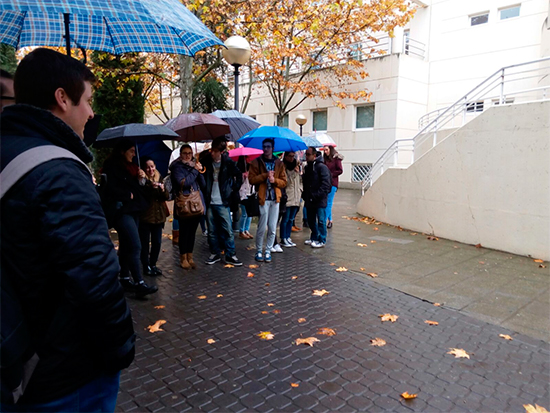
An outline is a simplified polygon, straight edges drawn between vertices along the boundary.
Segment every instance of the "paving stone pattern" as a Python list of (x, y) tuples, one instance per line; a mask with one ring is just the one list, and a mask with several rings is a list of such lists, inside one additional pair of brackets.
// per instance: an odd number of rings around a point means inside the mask
[[(267, 411), (299, 412), (364, 411), (523, 412), (523, 404), (538, 404), (550, 409), (550, 344), (511, 332), (444, 307), (438, 307), (352, 272), (335, 272), (336, 267), (294, 248), (273, 256), (273, 263), (252, 270), (253, 252), (244, 248), (254, 242), (238, 240), (237, 253), (246, 266), (226, 269), (221, 262), (210, 267), (202, 263), (208, 254), (205, 237), (198, 237), (195, 254), (199, 269), (185, 272), (177, 266), (177, 249), (165, 238), (159, 266), (166, 274), (152, 281), (160, 287), (157, 294), (143, 301), (128, 297), (138, 335), (136, 360), (122, 375), (117, 411), (203, 411), (214, 412)], [(451, 348), (462, 348), (472, 355), (470, 359), (456, 359), (446, 352)], [(294, 340), (312, 336), (321, 340), (312, 347), (292, 344)], [(160, 319), (167, 320), (158, 333), (149, 333), (145, 328)], [(395, 323), (380, 321), (379, 314), (394, 313), (400, 317)], [(330, 337), (316, 334), (321, 327), (333, 328), (338, 334)], [(276, 335), (272, 341), (262, 340), (256, 335), (267, 330)], [(370, 340), (378, 337), (388, 341), (385, 347), (372, 347)], [(399, 395), (405, 391), (419, 394), (415, 400), (405, 401)], [(326, 289), (331, 293), (321, 297), (311, 295), (313, 289)], [(498, 337), (500, 333), (513, 335), (513, 342)], [(439, 326), (429, 326), (424, 320), (438, 321)], [(208, 339), (217, 341), (208, 345)]]

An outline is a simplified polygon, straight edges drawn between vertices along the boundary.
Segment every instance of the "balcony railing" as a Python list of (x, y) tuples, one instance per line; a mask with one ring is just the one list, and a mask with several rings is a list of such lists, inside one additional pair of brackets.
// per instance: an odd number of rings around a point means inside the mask
[[(438, 141), (438, 131), (452, 127), (460, 127), (470, 120), (470, 115), (474, 116), (481, 112), (479, 108), (486, 108), (485, 104), (481, 105), (480, 102), (502, 105), (515, 99), (513, 103), (550, 100), (550, 56), (530, 62), (504, 67), (494, 73), (449, 107), (427, 114), (424, 127), (411, 139), (395, 141), (373, 165), (362, 184), (363, 194), (386, 169), (393, 158), (393, 167), (405, 167), (410, 165), (423, 154), (448, 136), (448, 132)], [(411, 140), (413, 148), (413, 153), (408, 164), (401, 162), (410, 152)], [(404, 157), (399, 154), (404, 144), (406, 148)], [(418, 152), (421, 147), (423, 152)]]

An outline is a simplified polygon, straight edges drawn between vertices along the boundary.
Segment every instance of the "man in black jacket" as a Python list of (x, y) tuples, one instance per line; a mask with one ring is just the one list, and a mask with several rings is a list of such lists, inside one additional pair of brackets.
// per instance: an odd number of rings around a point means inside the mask
[[(1, 272), (2, 298), (8, 285), (12, 305), (2, 302), (1, 324), (2, 328), (2, 411), (114, 411), (119, 385), (120, 370), (129, 366), (133, 359), (135, 350), (135, 337), (130, 313), (117, 277), (119, 270), (117, 256), (112, 244), (98, 195), (87, 167), (77, 160), (56, 158), (37, 166), (15, 184), (4, 196), (1, 203)], [(1, 116), (1, 169), (17, 156), (31, 148), (64, 148), (87, 164), (94, 158), (82, 141), (85, 123), (94, 116), (91, 107), (93, 74), (80, 62), (52, 50), (36, 49), (22, 60), (15, 74), (16, 104), (5, 108)], [(22, 396), (17, 400), (12, 383), (22, 375), (23, 365), (37, 356), (38, 362)], [(29, 336), (15, 337), (19, 348), (5, 348), (12, 340), (3, 341), (14, 319), (21, 319)], [(5, 351), (19, 356), (7, 358)]]
[(227, 144), (226, 138), (222, 136), (213, 140), (211, 150), (202, 152), (199, 161), (206, 169), (204, 176), (206, 184), (203, 194), (207, 209), (206, 217), (208, 229), (208, 241), (211, 254), (205, 264), (213, 264), (221, 260), (221, 254), (220, 239), (224, 246), (226, 263), (242, 267), (242, 262), (236, 257), (235, 246), (230, 208), (233, 192), (238, 191), (242, 183), (242, 175), (235, 162), (231, 160), (226, 152)]
[(317, 150), (313, 147), (309, 147), (305, 153), (307, 164), (303, 177), (303, 191), (302, 198), (304, 199), (307, 210), (307, 218), (309, 227), (311, 230), (311, 235), (310, 239), (305, 241), (305, 245), (310, 245), (314, 248), (321, 248), (325, 246), (327, 233), (326, 224), (326, 211), (328, 195), (332, 189), (330, 169), (324, 164), (322, 155), (317, 156)]

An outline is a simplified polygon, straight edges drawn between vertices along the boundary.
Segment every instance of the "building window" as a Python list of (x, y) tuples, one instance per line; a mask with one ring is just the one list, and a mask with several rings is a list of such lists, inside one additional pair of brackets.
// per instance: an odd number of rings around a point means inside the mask
[(466, 103), (466, 112), (468, 113), (479, 112), (483, 112), (484, 107), (484, 103), (483, 101), (480, 101), (476, 102)]
[(365, 179), (368, 172), (371, 168), (373, 164), (352, 164), (352, 182), (361, 182)]
[(404, 42), (403, 47), (404, 45), (404, 53), (407, 55), (409, 55), (410, 51), (410, 29), (406, 29), (405, 31), (404, 29), (404, 39), (403, 37)]
[(313, 131), (327, 131), (327, 110), (323, 110), (321, 111), (317, 111), (313, 112), (313, 122), (312, 127)]
[(520, 5), (517, 5), (505, 8), (499, 10), (500, 18), (500, 20), (503, 20), (515, 17), (518, 17), (520, 14)]
[[(282, 126), (288, 128), (289, 124), (289, 115), (287, 114), (283, 116), (282, 122)], [(276, 115), (276, 123), (277, 127), (279, 125), (279, 121), (280, 117), (279, 115)]]
[(355, 60), (361, 61), (362, 59), (362, 44), (360, 43), (355, 43), (350, 46), (350, 57)]
[(368, 129), (374, 127), (374, 119), (375, 109), (374, 105), (370, 105), (366, 106), (356, 106), (356, 114), (355, 129)]
[[(505, 98), (503, 104), (513, 104), (514, 102), (514, 98)], [(494, 99), (493, 98), (492, 103), (493, 106), (500, 105), (500, 99)]]
[(483, 24), (488, 23), (489, 13), (490, 12), (486, 12), (484, 13), (470, 16), (470, 22), (471, 26), (479, 25)]

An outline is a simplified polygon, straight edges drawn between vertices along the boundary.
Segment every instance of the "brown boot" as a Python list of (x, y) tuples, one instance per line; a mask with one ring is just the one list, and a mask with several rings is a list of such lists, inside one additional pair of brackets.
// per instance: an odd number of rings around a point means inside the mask
[(188, 252), (187, 257), (188, 262), (192, 269), (195, 269), (196, 267), (196, 265), (194, 261), (193, 260), (193, 253), (189, 253)]
[(191, 268), (191, 267), (188, 261), (187, 256), (189, 254), (181, 254), (180, 257), (180, 264), (183, 269), (187, 270)]

